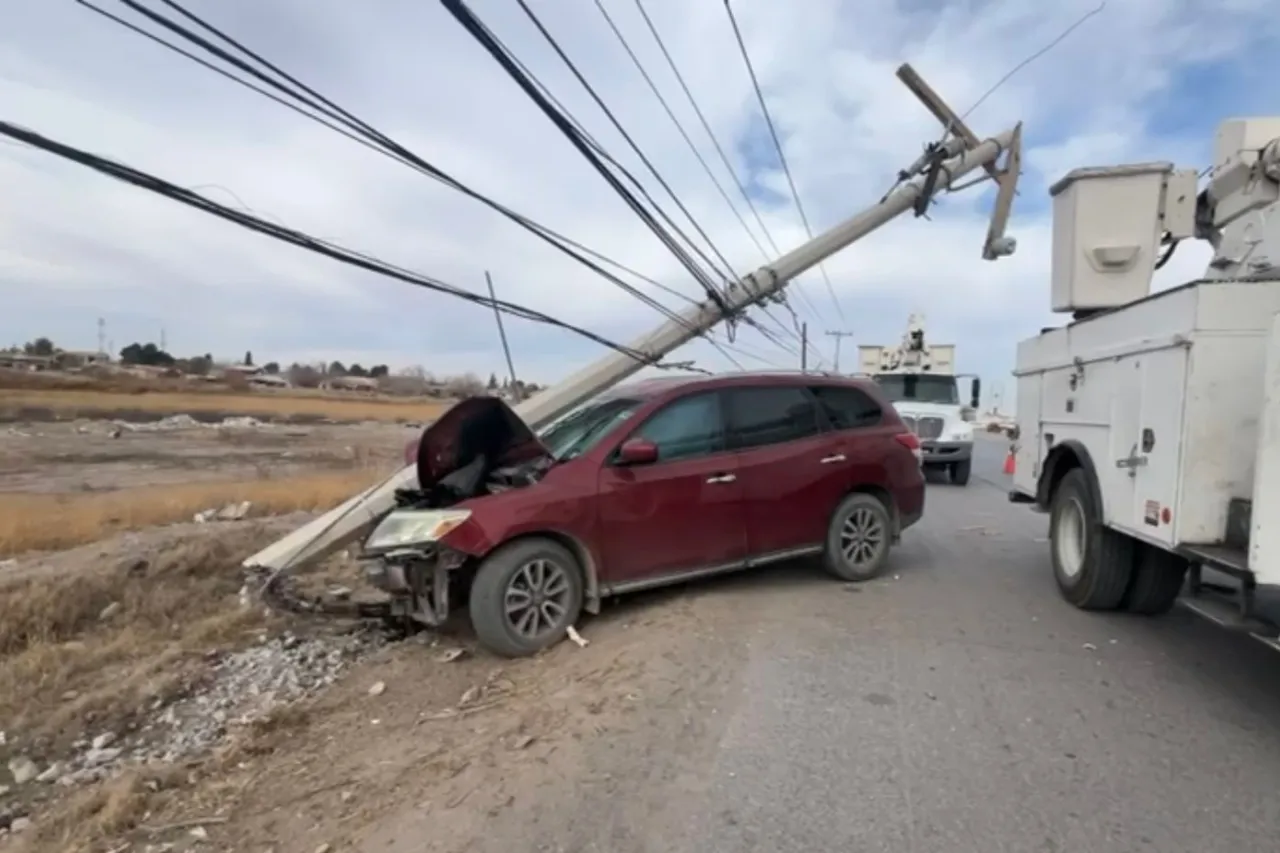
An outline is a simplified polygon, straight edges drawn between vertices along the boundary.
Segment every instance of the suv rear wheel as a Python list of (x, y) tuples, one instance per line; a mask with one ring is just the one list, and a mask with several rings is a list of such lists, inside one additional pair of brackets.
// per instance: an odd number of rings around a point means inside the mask
[(559, 642), (577, 619), (582, 609), (584, 587), (581, 569), (573, 555), (557, 542), (542, 538), (530, 538), (513, 542), (499, 548), (482, 562), (472, 584), (469, 597), (470, 618), (479, 640), (488, 649), (501, 656), (514, 658), (532, 655)]
[(823, 559), (824, 566), (829, 573), (842, 580), (856, 582), (870, 580), (878, 575), (886, 563), (893, 535), (892, 515), (883, 502), (873, 495), (864, 493), (855, 493), (844, 499), (833, 514), (829, 527)]

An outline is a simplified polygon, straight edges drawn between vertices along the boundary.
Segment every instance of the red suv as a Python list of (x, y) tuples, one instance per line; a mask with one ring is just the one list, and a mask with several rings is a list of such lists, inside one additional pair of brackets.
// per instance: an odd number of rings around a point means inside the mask
[(827, 572), (845, 581), (874, 578), (902, 531), (922, 517), (925, 494), (918, 442), (873, 382), (808, 374), (744, 374), (711, 378), (683, 377), (644, 381), (616, 388), (548, 427), (537, 438), (501, 400), (482, 396), (461, 402), (428, 428), (414, 448), (420, 488), (399, 494), (397, 507), (364, 542), (369, 578), (401, 604), (404, 615), (433, 626), (448, 616), (451, 602), (467, 599), (474, 628), (483, 645), (503, 656), (530, 655), (562, 639), (583, 610), (595, 613), (604, 597), (803, 556), (820, 555)]

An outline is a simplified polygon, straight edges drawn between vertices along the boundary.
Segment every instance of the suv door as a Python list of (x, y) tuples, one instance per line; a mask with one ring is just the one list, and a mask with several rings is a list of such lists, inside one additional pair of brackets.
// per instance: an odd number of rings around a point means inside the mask
[(603, 578), (611, 585), (705, 569), (726, 568), (741, 564), (746, 555), (746, 525), (736, 456), (728, 451), (720, 395), (716, 392), (701, 392), (670, 401), (642, 421), (621, 440), (644, 438), (657, 444), (659, 456), (655, 463), (636, 466), (616, 465), (616, 449), (601, 470), (598, 482), (598, 514)]
[(803, 386), (763, 386), (759, 387), (734, 387), (725, 392), (730, 446), (738, 455), (739, 476), (742, 480), (749, 553), (752, 558), (772, 557), (823, 545), (831, 513), (848, 490), (849, 480), (839, 442), (831, 433), (824, 433), (817, 402)]
[(833, 385), (817, 385), (809, 388), (816, 398), (837, 438), (840, 453), (846, 457), (842, 466), (847, 472), (849, 488), (864, 485), (888, 486), (892, 479), (886, 460), (895, 458), (896, 447), (892, 429), (883, 428), (883, 413), (879, 404), (869, 395), (854, 387)]

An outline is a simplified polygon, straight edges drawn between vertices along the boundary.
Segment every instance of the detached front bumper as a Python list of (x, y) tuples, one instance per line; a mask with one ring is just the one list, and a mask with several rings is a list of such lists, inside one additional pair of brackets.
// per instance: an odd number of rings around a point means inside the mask
[(928, 465), (948, 464), (969, 461), (973, 456), (973, 442), (949, 442), (930, 440), (922, 440), (921, 449), (923, 464)]

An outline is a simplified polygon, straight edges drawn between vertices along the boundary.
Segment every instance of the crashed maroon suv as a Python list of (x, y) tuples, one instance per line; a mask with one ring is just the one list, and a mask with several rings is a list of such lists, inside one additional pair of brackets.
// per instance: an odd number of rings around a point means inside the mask
[(873, 382), (807, 374), (743, 374), (723, 377), (658, 379), (617, 387), (535, 435), (500, 399), (473, 397), (452, 407), (412, 448), (420, 488), (398, 494), (397, 505), (366, 540), (363, 554), (371, 581), (393, 596), (400, 614), (436, 626), (464, 599), (479, 640), (496, 654), (515, 657), (536, 653), (563, 638), (584, 610), (597, 613), (601, 598), (800, 557), (818, 557), (829, 574), (848, 582), (876, 577), (903, 530), (922, 518), (925, 495), (918, 442)]

